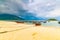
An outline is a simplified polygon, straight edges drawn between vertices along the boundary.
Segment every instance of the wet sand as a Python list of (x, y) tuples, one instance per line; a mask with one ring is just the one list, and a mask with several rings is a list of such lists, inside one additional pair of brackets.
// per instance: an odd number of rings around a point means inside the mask
[(15, 22), (4, 21), (0, 21), (0, 40), (60, 40), (60, 28), (54, 27), (49, 27), (35, 26), (34, 24), (30, 24), (30, 25), (25, 23), (21, 24), (23, 23), (18, 24)]

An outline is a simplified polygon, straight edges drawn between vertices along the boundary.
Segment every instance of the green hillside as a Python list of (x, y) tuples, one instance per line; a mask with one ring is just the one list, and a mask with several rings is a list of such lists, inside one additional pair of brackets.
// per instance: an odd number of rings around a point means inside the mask
[(0, 20), (25, 20), (17, 16), (9, 14), (0, 14)]

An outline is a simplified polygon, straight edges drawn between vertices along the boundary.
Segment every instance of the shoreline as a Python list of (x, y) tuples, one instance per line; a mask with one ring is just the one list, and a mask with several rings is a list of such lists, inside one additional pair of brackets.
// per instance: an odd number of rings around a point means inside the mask
[[(36, 26), (33, 24), (34, 25), (29, 24), (31, 25), (24, 23), (25, 24), (20, 23), (18, 24), (14, 22), (12, 22), (0, 21), (0, 27), (2, 27), (0, 30), (0, 32), (2, 32), (0, 35), (0, 40), (53, 40), (51, 39), (56, 40), (56, 39), (60, 40), (60, 28), (52, 27), (48, 27), (40, 26)], [(6, 32), (6, 31), (10, 31), (11, 32)], [(20, 29), (18, 30), (15, 29)], [(20, 30), (21, 28), (22, 30)], [(21, 27), (20, 28), (20, 26), (21, 26)], [(23, 28), (24, 29), (22, 29), (22, 28)], [(14, 30), (14, 31), (13, 32), (13, 30)], [(4, 33), (4, 31), (5, 31), (5, 32)]]

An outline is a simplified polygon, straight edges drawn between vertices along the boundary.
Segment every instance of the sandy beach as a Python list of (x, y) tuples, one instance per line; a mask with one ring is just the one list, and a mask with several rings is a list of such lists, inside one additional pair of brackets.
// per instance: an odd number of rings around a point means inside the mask
[(16, 22), (4, 21), (0, 21), (0, 40), (60, 40), (60, 28), (54, 27), (49, 27), (35, 26), (34, 24), (30, 24), (22, 23), (24, 24), (21, 23), (17, 24)]

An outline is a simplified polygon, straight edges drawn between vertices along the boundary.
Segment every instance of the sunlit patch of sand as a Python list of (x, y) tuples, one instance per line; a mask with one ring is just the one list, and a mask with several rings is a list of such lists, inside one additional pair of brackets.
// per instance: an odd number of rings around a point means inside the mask
[(3, 31), (9, 30), (7, 31), (11, 30), (20, 29), (22, 28), (33, 27), (33, 25), (27, 25), (26, 23), (22, 24), (23, 23), (17, 24), (16, 22), (4, 21), (0, 21), (0, 32)]
[[(27, 23), (22, 24), (18, 24), (14, 22), (4, 21), (0, 21), (0, 40), (60, 40), (60, 28), (52, 27), (47, 27), (37, 26), (32, 25), (34, 24), (30, 25), (26, 24)], [(9, 32), (4, 32), (4, 31), (8, 31)], [(18, 31), (18, 29), (19, 29), (19, 30)], [(2, 32), (4, 33), (1, 33)]]

